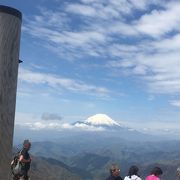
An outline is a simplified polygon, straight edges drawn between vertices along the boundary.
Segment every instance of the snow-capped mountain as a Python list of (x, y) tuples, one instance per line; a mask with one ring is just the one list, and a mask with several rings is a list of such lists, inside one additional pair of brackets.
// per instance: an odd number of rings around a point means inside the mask
[[(130, 128), (126, 126), (122, 123), (120, 123), (112, 119), (108, 116), (105, 114), (97, 114), (95, 115), (90, 117), (83, 121), (77, 121), (73, 123), (52, 122), (50, 123), (46, 122), (26, 123), (26, 124), (22, 126), (23, 125), (16, 126), (15, 132), (21, 135), (17, 138), (21, 139), (23, 134), (29, 137), (39, 139), (44, 139), (46, 140), (52, 137), (57, 140), (60, 136), (67, 139), (67, 141), (73, 139), (78, 139), (82, 141), (80, 142), (87, 143), (85, 142), (89, 140), (91, 141), (99, 139), (98, 141), (104, 141), (105, 138), (110, 138), (114, 139), (114, 142), (119, 141), (119, 139), (124, 139), (133, 141), (134, 140), (148, 140), (152, 139), (152, 137), (134, 129)], [(51, 136), (48, 135), (51, 134)]]
[(95, 128), (101, 128), (101, 130), (113, 130), (123, 128), (123, 125), (122, 125), (114, 120), (110, 118), (110, 117), (105, 114), (97, 114), (92, 116), (91, 116), (84, 121), (80, 121), (73, 123), (74, 126), (79, 127), (81, 126)]
[(92, 116), (91, 116), (83, 121), (77, 121), (73, 123), (52, 122), (41, 121), (30, 123), (23, 124), (18, 125), (21, 126), (24, 128), (26, 127), (32, 130), (46, 130), (65, 131), (69, 131), (67, 130), (76, 131), (97, 131), (95, 132), (101, 131), (99, 132), (106, 131), (119, 131), (123, 132), (128, 131), (136, 131), (135, 129), (129, 128), (122, 123), (120, 123), (110, 118), (108, 115), (104, 114), (97, 114)]
[(89, 117), (86, 121), (85, 119), (85, 123), (90, 125), (97, 126), (120, 126), (120, 124), (115, 121), (105, 114), (96, 114), (96, 115)]

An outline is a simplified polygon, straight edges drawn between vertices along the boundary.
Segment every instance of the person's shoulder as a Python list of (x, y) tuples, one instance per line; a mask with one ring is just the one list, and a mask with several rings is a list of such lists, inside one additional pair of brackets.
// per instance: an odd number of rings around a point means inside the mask
[(137, 180), (142, 180), (142, 178), (138, 177), (137, 176)]
[(26, 149), (24, 148), (20, 151), (20, 155), (24, 155), (28, 153)]
[(149, 180), (150, 176), (148, 175), (145, 180)]
[(20, 151), (20, 154), (24, 154), (26, 151), (24, 148)]
[(136, 175), (135, 176), (135, 180), (142, 180), (141, 177), (140, 177)]
[(133, 175), (132, 177), (131, 175), (131, 179), (129, 176), (126, 176), (124, 180), (132, 180), (130, 179), (135, 180), (142, 180), (139, 176), (135, 175)]
[(146, 177), (146, 180), (161, 180), (159, 178), (153, 175), (150, 175)]

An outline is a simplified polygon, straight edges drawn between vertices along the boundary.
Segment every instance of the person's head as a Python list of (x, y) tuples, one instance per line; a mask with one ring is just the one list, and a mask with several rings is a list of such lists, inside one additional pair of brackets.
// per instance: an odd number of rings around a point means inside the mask
[(138, 167), (133, 165), (134, 166), (131, 166), (129, 170), (128, 175), (130, 177), (133, 175), (138, 175), (138, 171), (139, 171)]
[(152, 174), (158, 177), (162, 175), (163, 173), (162, 169), (158, 167), (154, 167), (151, 172), (151, 174)]
[(180, 177), (180, 167), (178, 167), (177, 170), (177, 176)]
[(113, 164), (110, 168), (110, 174), (115, 177), (119, 177), (120, 175), (120, 168), (115, 164)]
[(31, 142), (28, 140), (24, 140), (23, 145), (24, 148), (28, 150), (29, 150), (31, 146)]

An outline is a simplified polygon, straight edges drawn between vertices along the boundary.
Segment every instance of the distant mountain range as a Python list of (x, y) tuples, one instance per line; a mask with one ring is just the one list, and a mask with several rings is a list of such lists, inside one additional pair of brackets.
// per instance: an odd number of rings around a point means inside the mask
[(36, 142), (32, 144), (32, 148), (31, 153), (34, 154), (33, 161), (30, 173), (32, 179), (41, 180), (39, 179), (48, 180), (104, 180), (108, 176), (109, 168), (112, 163), (116, 163), (120, 165), (122, 178), (126, 175), (128, 170), (130, 166), (136, 164), (139, 168), (141, 177), (145, 178), (149, 173), (154, 166), (159, 166), (163, 169), (163, 173), (162, 180), (175, 180), (177, 167), (180, 166), (180, 154), (179, 150), (180, 146), (180, 142), (176, 141), (177, 142), (153, 143), (148, 145), (148, 143), (143, 143), (138, 145), (125, 144), (120, 147), (118, 145), (115, 149), (110, 146), (108, 147), (104, 147), (95, 152), (83, 152), (80, 147), (78, 154), (74, 154), (70, 151), (71, 147), (73, 152), (73, 146), (69, 146), (69, 152), (68, 149), (68, 144), (59, 144), (51, 142)]
[(77, 174), (73, 172), (74, 170), (63, 163), (54, 159), (49, 158), (37, 157), (33, 157), (33, 161), (31, 165), (30, 176), (31, 179), (34, 180), (79, 180), (81, 179)]
[(164, 172), (162, 180), (174, 180), (176, 168), (180, 165), (180, 140), (170, 140), (156, 136), (148, 135), (125, 126), (113, 120), (105, 114), (98, 114), (87, 119), (88, 120), (75, 122), (71, 124), (66, 124), (62, 126), (57, 126), (54, 130), (54, 124), (52, 129), (45, 125), (37, 124), (38, 127), (46, 127), (41, 129), (37, 129), (31, 123), (31, 126), (16, 126), (15, 133), (15, 145), (20, 144), (25, 139), (33, 140), (31, 152), (34, 156), (31, 172), (31, 179), (56, 180), (104, 180), (108, 174), (109, 170), (108, 169), (112, 163), (116, 163), (120, 165), (122, 176), (125, 176), (130, 166), (136, 164), (140, 169), (140, 173), (144, 178), (150, 171), (153, 166), (158, 165), (162, 167)]

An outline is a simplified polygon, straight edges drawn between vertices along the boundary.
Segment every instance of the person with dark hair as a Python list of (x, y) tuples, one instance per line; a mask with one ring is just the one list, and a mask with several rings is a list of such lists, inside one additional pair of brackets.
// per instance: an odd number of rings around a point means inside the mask
[(110, 176), (105, 180), (123, 180), (120, 176), (120, 169), (117, 165), (113, 164), (110, 168)]
[(152, 170), (150, 175), (146, 177), (146, 180), (160, 180), (160, 177), (163, 173), (162, 169), (159, 167), (154, 167), (153, 170)]
[(177, 178), (175, 179), (180, 180), (180, 167), (178, 167), (177, 170)]
[(28, 174), (29, 168), (30, 170), (30, 165), (32, 160), (29, 154), (29, 151), (31, 147), (31, 142), (28, 140), (24, 140), (23, 144), (23, 148), (21, 152), (20, 151), (20, 156), (19, 160), (22, 164), (22, 177), (21, 175), (20, 180), (27, 180), (29, 179)]
[(129, 170), (128, 175), (123, 179), (126, 180), (141, 180), (141, 179), (138, 174), (139, 169), (138, 168), (137, 166), (131, 166)]

